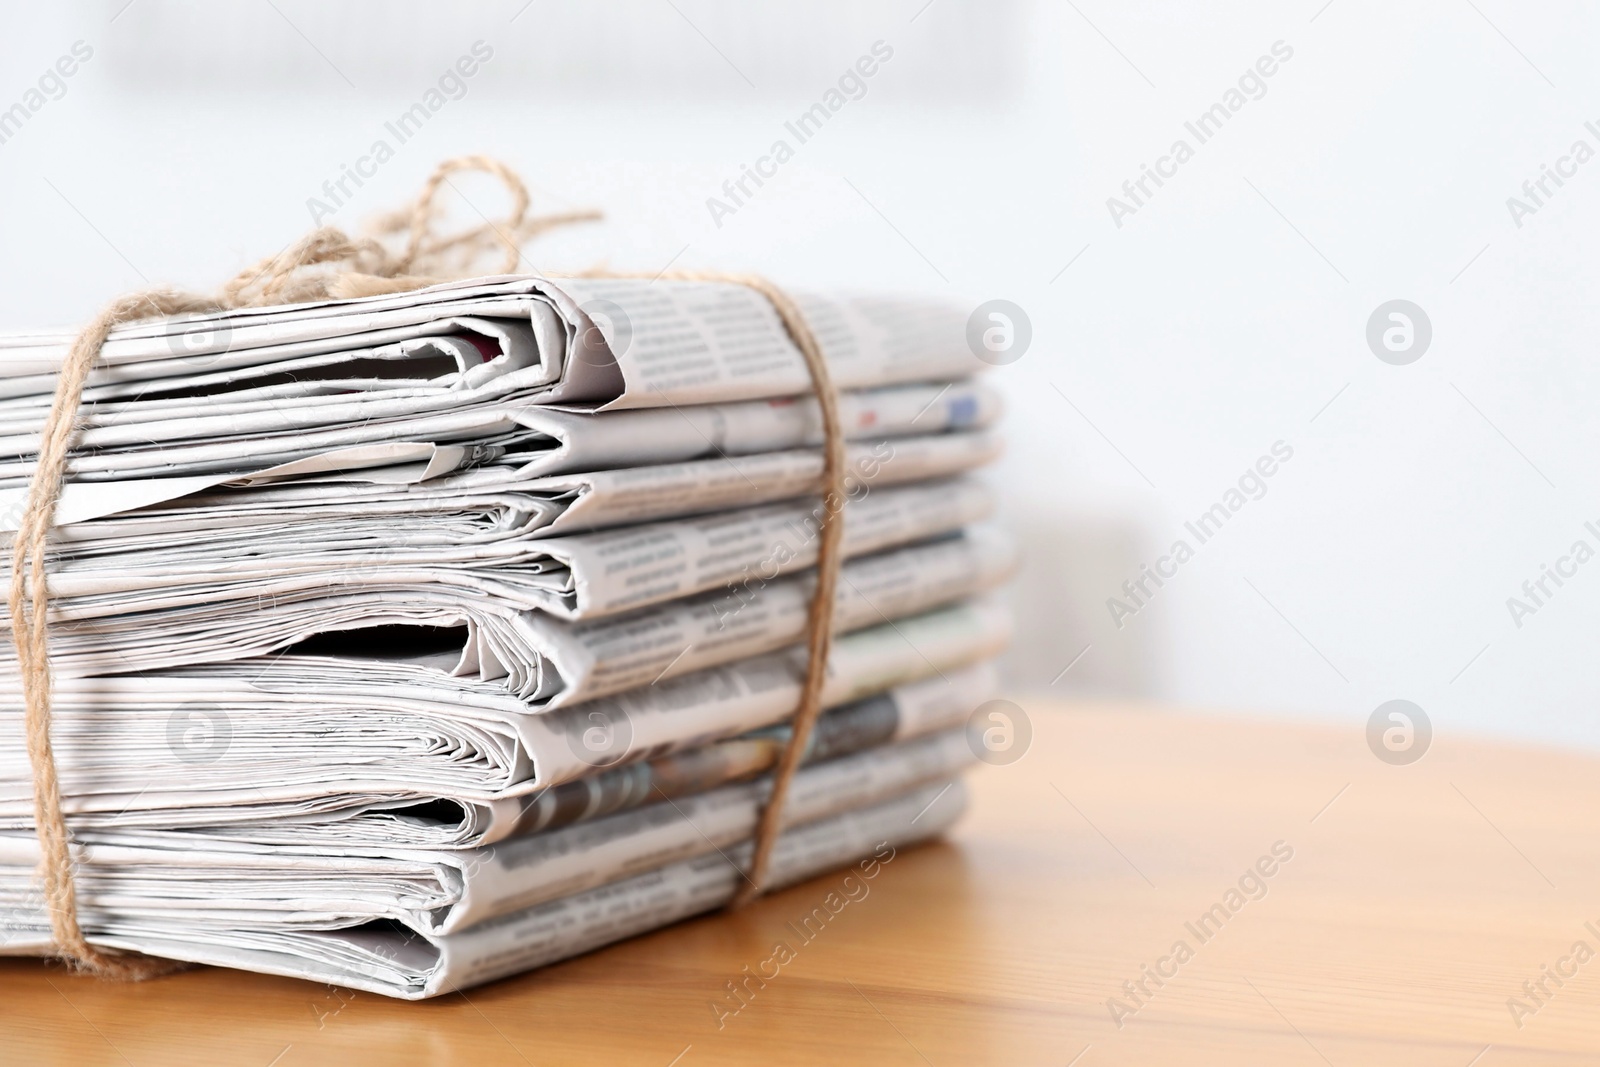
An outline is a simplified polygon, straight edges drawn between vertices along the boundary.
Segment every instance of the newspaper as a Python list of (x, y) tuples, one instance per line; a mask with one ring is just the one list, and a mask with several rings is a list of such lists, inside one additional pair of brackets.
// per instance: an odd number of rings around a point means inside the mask
[[(216, 592), (179, 591), (193, 601), (155, 610), (60, 621), (52, 633), (53, 672), (60, 679), (130, 673), (274, 654), (309, 641), (312, 648), (370, 654), (379, 648), (423, 647), (436, 658), (454, 646), (453, 674), (497, 681), (540, 711), (655, 681), (695, 668), (765, 651), (799, 636), (812, 587), (807, 574), (781, 574), (768, 582), (759, 568), (733, 585), (673, 600), (628, 591), (653, 606), (635, 612), (574, 622), (556, 618), (504, 596), (509, 579), (502, 572), (394, 567), (372, 580), (332, 583), (328, 576), (295, 589), (264, 583)], [(1008, 537), (991, 528), (973, 528), (960, 535), (853, 558), (843, 565), (835, 627), (851, 629), (989, 588), (1009, 575), (1016, 555)], [(17, 686), (14, 655), (0, 657), (0, 689)], [(743, 554), (758, 561), (775, 550), (751, 543)], [(644, 571), (660, 587), (674, 580), (673, 574)], [(136, 607), (144, 594), (128, 593), (125, 602)], [(969, 498), (980, 507), (988, 503), (980, 492)], [(704, 570), (714, 575), (717, 561), (712, 557)], [(936, 526), (939, 512), (924, 513)]]
[[(98, 520), (73, 528), (84, 535), (61, 540), (50, 558), (53, 619), (62, 622), (201, 606), (216, 611), (238, 610), (232, 601), (278, 598), (330, 590), (415, 585), (463, 586), (470, 595), (495, 599), (507, 610), (540, 610), (568, 618), (591, 618), (677, 599), (742, 579), (770, 579), (814, 564), (822, 504), (814, 499), (731, 510), (691, 519), (654, 522), (616, 530), (544, 538), (528, 537), (499, 501), (478, 509), (437, 512), (344, 506), (315, 517), (294, 506), (254, 512), (241, 522), (193, 512), (176, 521), (171, 517)], [(993, 493), (979, 482), (935, 480), (864, 491), (844, 506), (844, 552), (851, 557), (949, 532), (990, 517)]]
[[(502, 276), (455, 282), (393, 295), (244, 309), (127, 324), (112, 332), (85, 395), (91, 403), (149, 397), (160, 382), (156, 401), (217, 386), (241, 402), (292, 400), (306, 410), (368, 400), (347, 396), (355, 389), (404, 398), (483, 389), (531, 392), (547, 403), (581, 402), (608, 408), (670, 406), (807, 393), (811, 382), (803, 359), (765, 296), (737, 283)], [(979, 369), (965, 342), (966, 314), (946, 301), (879, 297), (831, 297), (795, 294), (841, 389), (964, 377)], [(7, 409), (43, 409), (74, 335), (66, 332), (0, 337)], [(316, 422), (351, 421), (342, 414)]]
[[(80, 914), (86, 932), (98, 944), (176, 959), (309, 979), (406, 999), (421, 999), (473, 986), (570, 957), (719, 907), (733, 898), (750, 855), (748, 843), (657, 866), (646, 872), (483, 921), (455, 934), (419, 933), (400, 924), (362, 924), (343, 929), (303, 930), (267, 922), (219, 931), (196, 926), (181, 912), (135, 916), (116, 910), (83, 909)], [(967, 795), (959, 779), (918, 786), (895, 798), (788, 829), (777, 839), (767, 885), (775, 890), (859, 860), (835, 890), (823, 890), (801, 921), (825, 924), (845, 897), (859, 901), (903, 848), (943, 833), (963, 812)], [(49, 927), (43, 907), (37, 904), (0, 913), (5, 939), (0, 954), (25, 955), (49, 952)]]
[[(118, 481), (75, 480), (63, 487), (55, 523), (63, 528), (104, 516), (124, 514), (189, 498), (198, 507), (223, 509), (223, 513), (304, 503), (328, 506), (344, 501), (381, 507), (406, 502), (439, 509), (457, 498), (491, 495), (500, 504), (508, 493), (527, 501), (548, 532), (701, 511), (801, 495), (819, 489), (823, 464), (818, 449), (797, 448), (664, 462), (671, 454), (654, 454), (647, 438), (631, 442), (632, 466), (547, 473), (542, 462), (521, 463), (519, 454), (482, 442), (449, 447), (427, 442), (395, 442), (335, 449), (290, 462), (219, 473), (124, 478)], [(969, 469), (992, 460), (999, 452), (999, 440), (980, 425), (904, 437), (859, 438), (846, 450), (850, 482), (892, 484)], [(22, 485), (0, 491), (0, 533), (16, 530), (26, 491)], [(287, 486), (276, 494), (227, 492), (231, 487)], [(158, 451), (155, 458), (165, 465), (170, 455)], [(209, 490), (214, 496), (194, 501)]]
[[(818, 446), (823, 439), (819, 405), (813, 397), (783, 397), (775, 399), (597, 413), (518, 402), (438, 416), (411, 424), (421, 440), (437, 430), (453, 441), (466, 435), (473, 441), (473, 462), (514, 462), (529, 476)], [(843, 391), (837, 405), (845, 439), (889, 438), (979, 428), (992, 424), (1000, 412), (999, 394), (975, 381), (961, 380)], [(113, 429), (85, 430), (84, 448), (94, 448), (75, 460), (78, 479), (100, 483), (115, 473), (124, 478), (138, 471), (195, 472), (252, 458), (245, 442), (227, 438), (173, 444), (154, 449), (148, 410), (122, 412)], [(301, 445), (337, 449), (361, 440), (358, 432), (335, 428), (306, 431)], [(226, 414), (230, 404), (212, 399), (202, 409), (209, 419)], [(22, 428), (0, 405), (0, 434)], [(147, 446), (129, 455), (101, 449)], [(90, 423), (100, 407), (85, 410)]]
[[(723, 283), (627, 280), (562, 280), (509, 277), (450, 284), (401, 295), (237, 311), (129, 325), (114, 331), (85, 391), (81, 433), (67, 469), (71, 480), (243, 471), (306, 459), (340, 448), (404, 441), (447, 445), (492, 435), (513, 407), (556, 404), (584, 410), (686, 407), (806, 394), (812, 387), (803, 359), (765, 297), (743, 286)], [(928, 301), (808, 297), (804, 301), (838, 389), (965, 379), (983, 367), (965, 345), (965, 316), (951, 305)], [(70, 336), (0, 337), (0, 489), (21, 486)]]
[[(330, 454), (317, 463), (295, 463), (265, 470), (260, 479), (226, 476), (181, 477), (99, 485), (74, 483), (65, 486), (56, 517), (60, 541), (97, 541), (126, 530), (134, 535), (164, 526), (176, 529), (248, 527), (266, 522), (280, 508), (293, 508), (311, 520), (355, 515), (459, 512), (491, 516), (534, 538), (672, 516), (702, 513), (816, 493), (821, 487), (823, 464), (820, 451), (807, 449), (529, 478), (514, 467), (492, 464), (458, 472), (434, 462), (439, 450), (421, 445), (420, 458), (386, 449), (379, 457), (387, 466), (343, 469), (346, 453)], [(996, 434), (978, 431), (858, 443), (846, 447), (847, 490), (858, 496), (867, 489), (970, 471), (997, 458), (1002, 447)], [(25, 491), (0, 492), (0, 536), (15, 531)]]
[[(662, 794), (622, 812), (553, 830), (532, 832), (490, 847), (462, 851), (370, 850), (314, 851), (263, 847), (194, 831), (81, 834), (74, 849), (80, 905), (136, 917), (181, 912), (194, 929), (219, 929), (266, 922), (304, 929), (325, 929), (381, 920), (399, 922), (420, 933), (452, 934), (487, 920), (738, 844), (753, 834), (761, 805), (770, 792), (770, 776), (759, 780), (718, 786), (670, 800)], [(910, 724), (903, 740), (806, 765), (793, 779), (783, 825), (799, 825), (887, 800), (927, 781), (945, 781), (975, 760), (962, 728), (923, 734), (924, 724)], [(0, 834), (0, 915), (31, 904), (40, 852), (31, 834)]]
[[(794, 646), (538, 715), (499, 683), (456, 677), (425, 661), (283, 656), (268, 660), (101, 678), (58, 680), (52, 732), (65, 809), (78, 830), (228, 826), (232, 836), (251, 839), (466, 847), (493, 843), (519, 831), (530, 795), (626, 762), (653, 759), (782, 722), (797, 706), (805, 659), (804, 646)], [(1009, 618), (1002, 607), (970, 601), (842, 634), (830, 656), (823, 704), (834, 707), (993, 657), (1009, 637)], [(0, 828), (28, 828), (33, 818), (31, 768), (22, 742), (22, 711), (12, 704), (0, 713)], [(430, 812), (426, 820), (405, 816), (420, 807)]]

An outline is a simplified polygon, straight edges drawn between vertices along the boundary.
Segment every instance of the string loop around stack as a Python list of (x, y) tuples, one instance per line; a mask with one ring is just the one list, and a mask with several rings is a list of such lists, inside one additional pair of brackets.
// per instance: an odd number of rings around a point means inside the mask
[[(101, 949), (89, 943), (79, 920), (74, 862), (50, 732), (52, 683), (49, 649), (49, 590), (46, 554), (85, 385), (111, 332), (118, 326), (155, 317), (409, 291), (473, 274), (472, 265), (495, 247), (504, 250), (503, 273), (514, 273), (521, 259), (520, 244), (547, 229), (601, 217), (593, 211), (529, 217), (527, 187), (507, 165), (482, 155), (447, 159), (433, 172), (411, 209), (388, 216), (373, 235), (355, 238), (332, 226), (318, 229), (234, 277), (214, 297), (159, 289), (127, 295), (110, 303), (77, 335), (60, 370), (12, 551), (9, 612), (24, 700), (27, 747), (33, 775), (36, 830), (41, 850), (41, 876), (56, 952), (78, 969), (111, 979), (138, 980), (169, 972), (184, 965), (140, 955)], [(805, 361), (822, 418), (824, 462), (815, 586), (808, 616), (806, 672), (789, 739), (774, 770), (771, 793), (760, 815), (751, 863), (734, 904), (741, 905), (762, 893), (791, 780), (802, 760), (822, 705), (840, 563), (846, 451), (835, 390), (818, 342), (793, 299), (770, 281), (755, 275), (681, 271), (647, 277), (740, 284), (757, 291), (770, 302)], [(513, 197), (508, 219), (442, 237), (434, 233), (437, 194), (453, 172), (482, 171), (501, 179)], [(392, 253), (381, 237), (407, 236), (403, 251)], [(634, 277), (598, 270), (587, 277)]]
[(800, 702), (791, 723), (791, 732), (773, 774), (771, 791), (759, 818), (750, 867), (732, 903), (740, 907), (764, 893), (773, 849), (782, 828), (783, 814), (791, 782), (809, 747), (810, 738), (822, 710), (842, 553), (843, 524), (841, 513), (845, 499), (846, 453), (837, 392), (821, 347), (796, 303), (787, 293), (762, 276), (685, 271), (663, 275), (680, 280), (740, 283), (762, 294), (770, 302), (805, 361), (820, 412), (824, 458), (815, 583), (809, 609), (806, 635), (807, 657)]

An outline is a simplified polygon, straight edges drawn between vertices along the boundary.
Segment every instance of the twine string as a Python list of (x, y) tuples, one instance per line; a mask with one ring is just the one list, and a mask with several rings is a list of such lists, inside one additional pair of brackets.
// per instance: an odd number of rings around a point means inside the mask
[[(233, 277), (214, 297), (159, 289), (122, 296), (103, 309), (76, 337), (60, 370), (12, 551), (9, 610), (24, 699), (27, 746), (34, 779), (34, 811), (41, 856), (40, 874), (56, 952), (76, 969), (110, 979), (139, 980), (180, 969), (180, 963), (91, 946), (79, 921), (74, 861), (50, 731), (52, 682), (49, 648), (49, 586), (45, 558), (86, 383), (115, 327), (154, 317), (404, 292), (473, 274), (473, 267), (496, 249), (503, 250), (502, 273), (516, 272), (524, 242), (550, 229), (601, 217), (591, 210), (529, 217), (530, 196), (519, 176), (499, 160), (477, 155), (447, 159), (432, 173), (413, 205), (381, 219), (370, 234), (354, 237), (333, 226), (319, 228)], [(846, 455), (836, 392), (818, 342), (792, 298), (762, 276), (677, 270), (660, 278), (742, 284), (767, 298), (803, 357), (822, 413), (824, 465), (815, 587), (808, 616), (806, 671), (790, 738), (773, 773), (772, 790), (759, 819), (750, 871), (733, 904), (737, 907), (761, 895), (791, 782), (821, 711), (840, 562)], [(513, 199), (508, 218), (449, 235), (436, 235), (438, 194), (452, 174), (474, 171), (490, 174), (502, 181)], [(389, 244), (403, 233), (406, 244), (396, 253)], [(635, 277), (597, 270), (587, 277)]]
[(732, 903), (740, 908), (764, 893), (774, 845), (782, 829), (783, 814), (792, 780), (807, 750), (811, 735), (823, 708), (823, 695), (833, 634), (833, 618), (842, 557), (843, 522), (840, 515), (845, 499), (846, 451), (836, 389), (820, 346), (795, 301), (778, 286), (758, 275), (683, 271), (663, 275), (678, 280), (727, 282), (744, 285), (763, 295), (772, 304), (790, 337), (804, 358), (821, 415), (824, 460), (815, 584), (809, 607), (806, 635), (806, 668), (798, 706), (791, 722), (791, 733), (773, 773), (771, 793), (761, 810), (750, 867)]
[(147, 957), (103, 952), (87, 943), (78, 919), (73, 862), (50, 733), (52, 679), (48, 649), (48, 589), (45, 561), (46, 538), (53, 523), (75, 419), (86, 379), (107, 337), (116, 325), (152, 316), (210, 309), (211, 302), (184, 294), (158, 291), (122, 297), (101, 311), (76, 338), (58, 378), (54, 399), (41, 436), (39, 460), (29, 485), (25, 509), (14, 538), (9, 603), (12, 631), (23, 689), (27, 746), (34, 777), (34, 813), (41, 854), (41, 881), (57, 951), (79, 969), (113, 979), (136, 980), (175, 970), (178, 965)]

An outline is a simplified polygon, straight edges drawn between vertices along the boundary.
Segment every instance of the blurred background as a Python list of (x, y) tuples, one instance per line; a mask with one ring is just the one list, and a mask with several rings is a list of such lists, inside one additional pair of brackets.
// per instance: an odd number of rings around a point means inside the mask
[[(0, 330), (72, 325), (113, 295), (154, 282), (207, 289), (321, 221), (348, 227), (408, 199), (440, 158), (479, 151), (507, 159), (530, 181), (539, 210), (603, 207), (606, 223), (554, 233), (528, 250), (537, 268), (710, 266), (761, 271), (791, 285), (938, 292), (968, 303), (1010, 300), (1032, 326), (1028, 348), (989, 378), (1010, 400), (1010, 454), (996, 474), (1027, 561), (1012, 591), (1022, 626), (1007, 672), (1016, 693), (1125, 696), (1180, 706), (1333, 719), (1360, 731), (1379, 702), (1411, 699), (1443, 730), (1600, 747), (1600, 569), (1575, 544), (1600, 552), (1594, 235), (1600, 230), (1600, 77), (1589, 51), (1600, 13), (1575, 3), (1495, 0), (1160, 3), (1095, 0), (839, 0), (753, 4), (724, 0), (509, 0), (480, 3), (112, 0), (73, 6), (7, 4), (0, 61)], [(773, 177), (736, 203), (725, 190), (783, 138), (796, 148)], [(802, 145), (785, 127), (833, 91), (844, 101)], [(497, 189), (464, 181), (462, 218), (501, 211)], [(878, 59), (872, 76), (840, 82), (864, 55)]]

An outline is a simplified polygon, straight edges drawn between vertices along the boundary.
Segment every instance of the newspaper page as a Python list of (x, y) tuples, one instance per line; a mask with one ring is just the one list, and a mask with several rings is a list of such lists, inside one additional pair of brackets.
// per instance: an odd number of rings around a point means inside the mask
[[(420, 934), (405, 928), (363, 924), (336, 930), (303, 930), (275, 925), (239, 926), (223, 931), (196, 929), (179, 916), (143, 918), (85, 908), (80, 917), (95, 944), (170, 958), (315, 980), (406, 999), (421, 999), (480, 984), (565, 958), (720, 907), (736, 893), (750, 849), (744, 844), (682, 861), (488, 920), (453, 935)], [(823, 896), (812, 922), (825, 924), (844, 898), (860, 900), (901, 850), (945, 832), (963, 812), (967, 796), (960, 780), (920, 786), (887, 801), (788, 829), (776, 841), (768, 884), (777, 889), (855, 862), (832, 897)], [(49, 951), (50, 933), (42, 906), (6, 911), (0, 921), (6, 932), (3, 953), (36, 954)]]
[[(526, 484), (542, 477), (676, 463), (693, 472), (692, 461), (713, 457), (724, 462), (778, 453), (790, 456), (783, 472), (816, 456), (808, 414), (815, 401), (791, 398), (779, 401), (599, 414), (515, 406), (484, 412), (449, 413), (424, 423), (411, 422), (379, 441), (372, 426), (344, 427), (295, 435), (295, 457), (264, 455), (259, 442), (243, 439), (147, 448), (140, 452), (73, 455), (56, 520), (62, 526), (145, 508), (224, 487), (342, 482), (344, 492), (368, 497), (424, 484), (439, 491), (496, 488), (539, 492), (560, 482)], [(945, 383), (858, 395), (847, 440), (872, 443), (852, 453), (882, 458), (886, 443), (909, 436), (933, 443), (947, 434), (994, 441), (981, 433), (998, 411), (992, 393), (969, 383)], [(11, 480), (0, 478), (0, 530), (15, 530), (30, 468), (25, 452)], [(660, 448), (645, 432), (664, 433), (659, 423), (669, 413), (671, 430)], [(751, 478), (779, 473), (757, 465), (745, 473)], [(323, 488), (323, 499), (343, 499), (331, 488)], [(907, 458), (915, 461), (928, 449), (926, 442)], [(926, 397), (921, 410), (908, 415), (911, 404)], [(789, 494), (815, 490), (810, 484)]]
[[(823, 506), (816, 500), (733, 509), (691, 519), (659, 521), (618, 530), (537, 539), (475, 515), (381, 514), (309, 521), (295, 508), (267, 525), (207, 525), (184, 533), (165, 525), (101, 539), (65, 541), (53, 556), (51, 578), (54, 618), (63, 622), (185, 607), (220, 608), (232, 601), (288, 596), (309, 591), (424, 583), (450, 585), (470, 582), (478, 590), (502, 600), (509, 610), (541, 610), (569, 618), (590, 618), (656, 604), (758, 576), (767, 580), (814, 564)], [(976, 480), (934, 480), (874, 490), (869, 485), (843, 507), (844, 553), (855, 556), (961, 529), (991, 516), (992, 492)]]
[[(117, 829), (228, 825), (259, 840), (406, 841), (448, 848), (489, 844), (516, 833), (524, 814), (524, 797), (626, 762), (655, 759), (782, 722), (794, 713), (804, 672), (805, 648), (794, 646), (539, 715), (495, 683), (452, 678), (436, 667), (350, 660), (277, 658), (228, 671), (223, 664), (172, 672), (58, 681), (53, 732), (65, 807), (75, 827)], [(823, 704), (833, 708), (991, 657), (1004, 647), (1010, 619), (995, 603), (969, 601), (840, 635), (830, 656)], [(22, 712), (0, 707), (0, 757), (0, 828), (27, 828), (32, 822), (32, 774), (22, 742)], [(459, 819), (439, 816), (430, 824), (409, 824), (390, 813), (444, 799), (459, 811)]]
[[(248, 455), (207, 460), (210, 469), (244, 469), (288, 462), (340, 447), (409, 439), (443, 443), (483, 434), (482, 416), (507, 401), (577, 405), (598, 410), (681, 407), (806, 394), (811, 382), (803, 360), (766, 299), (741, 285), (698, 282), (508, 278), (447, 285), (398, 296), (236, 311), (121, 327), (109, 339), (85, 395), (83, 431), (68, 472), (78, 478), (77, 458), (86, 451), (101, 456), (168, 451), (184, 442), (249, 442)], [(805, 306), (828, 326), (819, 334), (837, 388), (853, 389), (967, 378), (983, 367), (965, 345), (963, 314), (938, 301), (816, 297)], [(0, 338), (0, 417), (0, 458), (0, 488), (22, 484), (69, 336)], [(479, 420), (475, 426), (437, 421), (442, 416)]]
[[(737, 844), (751, 837), (771, 783), (770, 776), (651, 803), (556, 830), (530, 833), (488, 848), (441, 852), (359, 849), (313, 851), (264, 847), (200, 832), (90, 832), (74, 842), (79, 905), (133, 917), (181, 913), (191, 928), (224, 931), (234, 926), (267, 923), (304, 929), (325, 929), (383, 920), (401, 923), (420, 933), (450, 934), (497, 917)], [(963, 730), (953, 729), (814, 763), (797, 772), (784, 813), (784, 827), (798, 825), (880, 803), (930, 781), (945, 782), (975, 759)], [(0, 914), (35, 903), (40, 848), (31, 833), (0, 834)]]

